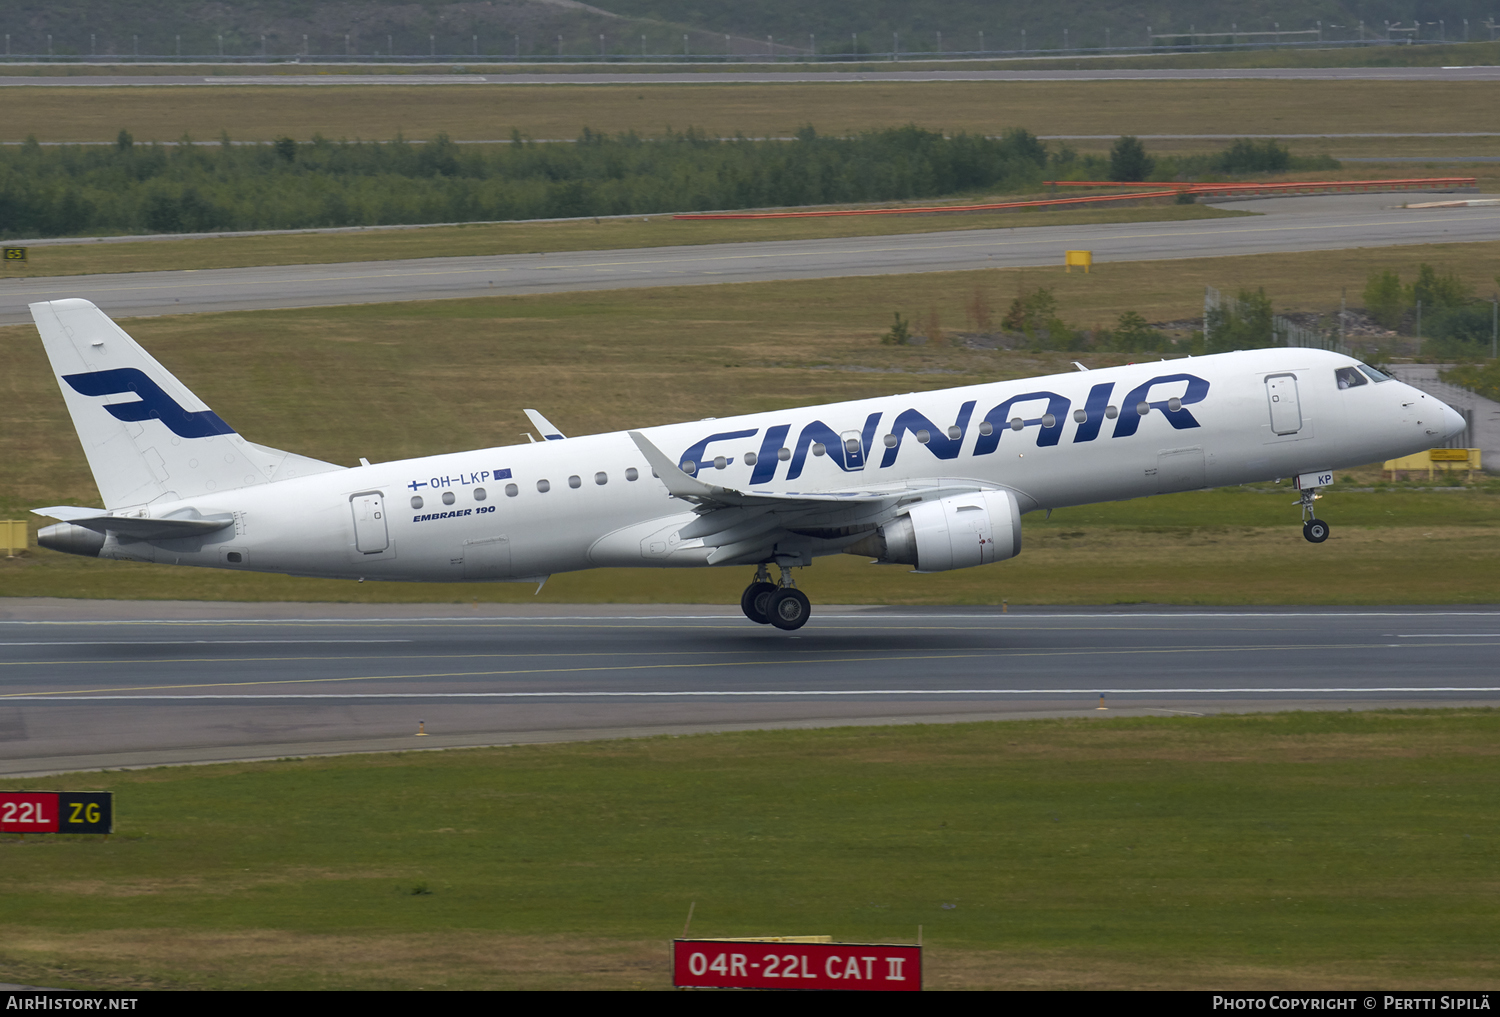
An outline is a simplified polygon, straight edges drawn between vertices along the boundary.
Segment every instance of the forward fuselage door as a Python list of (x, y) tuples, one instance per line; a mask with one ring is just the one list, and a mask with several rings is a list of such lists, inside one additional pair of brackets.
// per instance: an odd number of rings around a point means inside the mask
[(1276, 435), (1288, 435), (1296, 433), (1302, 429), (1302, 416), (1296, 378), (1292, 373), (1268, 376), (1265, 380), (1272, 430)]
[(389, 543), (382, 493), (378, 492), (367, 492), (351, 496), (356, 548), (362, 554), (375, 554), (386, 550)]

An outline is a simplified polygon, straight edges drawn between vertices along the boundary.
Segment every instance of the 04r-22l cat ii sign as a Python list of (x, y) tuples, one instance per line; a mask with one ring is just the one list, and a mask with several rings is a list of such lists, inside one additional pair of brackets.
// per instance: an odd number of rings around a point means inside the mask
[(1299, 477), (1307, 539), (1325, 540), (1328, 524), (1311, 516), (1318, 475), (1431, 447), (1463, 429), (1463, 417), (1440, 401), (1341, 354), (1298, 348), (1252, 350), (569, 438), (533, 409), (526, 412), (546, 441), (345, 468), (245, 440), (88, 300), (66, 299), (30, 305), (105, 507), (52, 506), (33, 511), (62, 521), (39, 532), (42, 547), (103, 558), (311, 576), (390, 581), (543, 581), (549, 574), (599, 567), (752, 567), (741, 605), (750, 620), (796, 630), (809, 618), (810, 605), (789, 571), (830, 553), (851, 553), (930, 572), (985, 565), (1021, 552), (1021, 515), (1029, 511), (1284, 477)]

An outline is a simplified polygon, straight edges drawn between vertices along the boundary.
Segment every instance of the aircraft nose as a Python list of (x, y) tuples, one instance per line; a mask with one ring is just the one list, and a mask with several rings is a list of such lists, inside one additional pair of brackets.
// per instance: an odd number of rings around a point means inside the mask
[(1447, 404), (1443, 404), (1443, 435), (1445, 439), (1455, 437), (1465, 430), (1467, 422), (1463, 416)]

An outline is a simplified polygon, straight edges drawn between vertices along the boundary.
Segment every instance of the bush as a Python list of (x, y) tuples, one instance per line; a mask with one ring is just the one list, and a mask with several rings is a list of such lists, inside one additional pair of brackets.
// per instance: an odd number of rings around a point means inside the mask
[(1210, 353), (1230, 352), (1237, 350), (1263, 348), (1275, 344), (1272, 323), (1273, 313), (1270, 299), (1262, 288), (1254, 292), (1241, 289), (1236, 299), (1210, 311), (1206, 317), (1205, 352)]
[(1119, 316), (1116, 328), (1106, 333), (1108, 348), (1122, 352), (1139, 352), (1164, 350), (1168, 344), (1167, 338), (1163, 333), (1151, 328), (1144, 318), (1138, 312), (1126, 311)]
[(892, 328), (880, 337), (880, 343), (890, 345), (903, 345), (908, 344), (911, 337), (909, 320), (903, 319), (899, 312), (894, 312), (894, 319)]
[(1395, 330), (1399, 325), (1407, 309), (1406, 299), (1398, 274), (1391, 270), (1369, 274), (1363, 293), (1363, 298), (1366, 312), (1385, 328)]
[(1218, 172), (1232, 173), (1286, 172), (1291, 166), (1291, 155), (1289, 150), (1270, 139), (1260, 141), (1241, 139), (1232, 144), (1228, 149), (1215, 158), (1213, 165)]
[(1154, 170), (1155, 162), (1148, 155), (1142, 143), (1135, 136), (1122, 136), (1115, 142), (1110, 154), (1109, 179), (1113, 181), (1145, 181)]

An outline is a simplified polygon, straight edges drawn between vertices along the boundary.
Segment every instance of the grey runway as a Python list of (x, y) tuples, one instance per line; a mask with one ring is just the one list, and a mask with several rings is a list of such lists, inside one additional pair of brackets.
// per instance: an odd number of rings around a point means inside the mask
[(83, 769), (344, 752), (402, 750), (733, 729), (1052, 716), (1104, 717), (1299, 708), (1329, 709), (1500, 704), (1494, 653), (1500, 645), (1500, 609), (1054, 609), (816, 608), (812, 623), (794, 635), (756, 626), (722, 607), (405, 606), (76, 604), (59, 608), (19, 604), (0, 623), (0, 774), (17, 775)]
[(29, 323), (29, 302), (70, 297), (86, 297), (114, 317), (281, 308), (312, 307), (413, 300), (895, 274), (1061, 264), (1065, 249), (1092, 249), (1095, 263), (1171, 259), (1444, 242), (1489, 241), (1500, 237), (1500, 207), (1416, 211), (1391, 206), (1435, 197), (1412, 192), (1268, 199), (1234, 205), (1266, 214), (1235, 219), (964, 231), (854, 238), (700, 245), (622, 250), (423, 259), (375, 262), (0, 280), (0, 324)]
[(1271, 68), (1047, 69), (998, 68), (970, 70), (948, 67), (919, 70), (773, 70), (721, 69), (721, 65), (706, 65), (694, 70), (619, 72), (464, 73), (460, 72), (416, 74), (364, 73), (256, 74), (184, 75), (0, 76), (0, 87), (104, 87), (321, 86), (502, 85), (702, 85), (706, 84), (994, 82), (1284, 80), (1313, 81), (1491, 81), (1500, 79), (1500, 66)]

